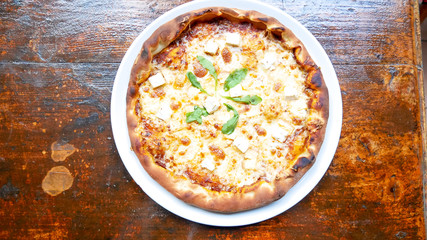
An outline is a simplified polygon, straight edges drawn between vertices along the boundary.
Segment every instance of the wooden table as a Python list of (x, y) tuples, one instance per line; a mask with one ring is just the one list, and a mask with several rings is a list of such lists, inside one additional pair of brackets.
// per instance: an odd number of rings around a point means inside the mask
[(425, 168), (426, 145), (422, 137), (426, 135), (423, 95), (418, 5), (416, 0), (370, 1), (321, 1), (268, 0), (269, 4), (284, 10), (308, 28), (324, 47), (335, 67), (342, 91), (344, 116), (340, 142), (331, 166), (321, 181), (308, 196), (288, 211), (274, 218), (251, 226), (231, 228), (210, 227), (187, 221), (166, 211), (145, 195), (128, 174), (116, 150), (110, 124), (110, 100), (114, 77), (124, 53), (138, 34), (152, 21), (163, 13), (186, 1), (32, 1), (11, 0), (0, 2), (0, 239), (55, 239), (66, 238), (89, 239), (116, 238), (161, 239), (199, 239), (206, 238), (229, 239), (320, 239), (425, 239), (424, 195), (423, 183), (426, 179)]

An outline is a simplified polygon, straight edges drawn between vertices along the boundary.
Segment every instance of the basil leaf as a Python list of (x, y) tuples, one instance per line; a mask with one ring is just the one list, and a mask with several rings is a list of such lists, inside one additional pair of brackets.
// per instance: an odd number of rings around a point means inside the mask
[(208, 116), (209, 114), (205, 108), (204, 107), (202, 108), (196, 105), (195, 107), (194, 105), (194, 110), (195, 111), (186, 113), (186, 122), (188, 123), (192, 123), (190, 122), (196, 121), (200, 124), (202, 124), (202, 116)]
[(262, 101), (262, 98), (256, 95), (250, 96), (251, 95), (247, 95), (243, 97), (231, 97), (225, 96), (224, 98), (237, 102), (243, 103), (247, 104), (256, 105)]
[(231, 111), (232, 110), (234, 112), (234, 116), (223, 125), (221, 130), (223, 134), (227, 134), (228, 135), (233, 133), (237, 125), (239, 117), (239, 116), (238, 112), (230, 105), (225, 103), (223, 104), (227, 107), (227, 111)]
[(212, 63), (209, 60), (202, 56), (197, 56), (197, 58), (200, 64), (206, 69), (207, 69), (210, 74), (211, 75), (216, 79), (218, 78), (216, 70)]
[(212, 63), (207, 59), (202, 56), (197, 56), (197, 58), (199, 62), (202, 66), (203, 67), (208, 70), (209, 74), (214, 77), (215, 81), (215, 91), (217, 90), (218, 78), (216, 70)]
[(203, 88), (200, 83), (197, 79), (195, 75), (191, 72), (189, 70), (186, 75), (190, 82), (191, 82), (192, 86), (193, 86), (199, 89), (200, 91), (209, 95)]
[(227, 78), (225, 81), (224, 88), (225, 91), (229, 91), (230, 89), (234, 87), (238, 84), (246, 77), (248, 70), (249, 69), (244, 68), (242, 69), (234, 70)]

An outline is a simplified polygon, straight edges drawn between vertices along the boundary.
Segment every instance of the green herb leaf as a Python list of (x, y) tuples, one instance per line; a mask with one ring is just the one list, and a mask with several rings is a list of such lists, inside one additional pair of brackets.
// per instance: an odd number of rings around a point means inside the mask
[(191, 82), (192, 86), (193, 86), (199, 89), (200, 91), (209, 95), (203, 88), (200, 83), (197, 79), (195, 75), (191, 72), (189, 70), (186, 75), (190, 82)]
[(209, 60), (202, 56), (197, 56), (197, 58), (199, 62), (202, 66), (203, 67), (208, 70), (209, 74), (214, 77), (215, 81), (215, 91), (217, 90), (218, 78), (216, 70), (212, 63)]
[(244, 68), (242, 69), (234, 70), (227, 78), (225, 81), (224, 88), (225, 91), (229, 91), (230, 89), (234, 87), (238, 84), (246, 77), (248, 70), (249, 69)]
[(231, 97), (225, 96), (224, 98), (237, 102), (248, 104), (255, 105), (259, 104), (262, 100), (262, 98), (256, 95), (250, 96), (251, 95), (247, 95), (243, 97)]
[(203, 108), (196, 105), (195, 107), (194, 105), (194, 110), (195, 111), (186, 113), (186, 122), (188, 123), (192, 123), (190, 122), (196, 121), (200, 124), (202, 124), (202, 116), (208, 116), (209, 114), (205, 108), (203, 106)]
[(211, 75), (216, 79), (218, 78), (216, 70), (213, 65), (209, 60), (202, 56), (197, 56), (197, 58), (200, 64), (206, 69), (207, 69), (210, 74)]
[(227, 111), (231, 111), (232, 110), (234, 112), (234, 116), (223, 125), (221, 130), (223, 134), (227, 134), (228, 135), (233, 133), (237, 125), (239, 117), (239, 116), (238, 112), (230, 105), (225, 103), (223, 104), (227, 107)]

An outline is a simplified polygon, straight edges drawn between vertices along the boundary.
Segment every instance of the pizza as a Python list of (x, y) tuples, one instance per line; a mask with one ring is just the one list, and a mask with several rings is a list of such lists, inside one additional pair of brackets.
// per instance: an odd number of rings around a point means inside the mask
[(243, 211), (264, 206), (282, 197), (295, 185), (314, 163), (323, 141), (328, 118), (328, 91), (320, 69), (315, 63), (304, 46), (289, 29), (275, 19), (258, 12), (218, 7), (212, 7), (194, 11), (181, 15), (161, 26), (145, 41), (131, 71), (127, 95), (127, 122), (132, 149), (149, 175), (173, 195), (187, 203), (211, 211), (229, 213)]

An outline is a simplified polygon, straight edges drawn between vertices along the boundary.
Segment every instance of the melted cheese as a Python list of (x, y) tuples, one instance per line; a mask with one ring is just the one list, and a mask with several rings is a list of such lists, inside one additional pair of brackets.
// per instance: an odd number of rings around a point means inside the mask
[[(294, 124), (293, 119), (300, 119), (303, 123), (308, 117), (307, 105), (309, 98), (304, 92), (307, 73), (298, 67), (292, 52), (281, 46), (279, 41), (260, 30), (241, 31), (230, 36), (229, 29), (219, 27), (209, 32), (208, 36), (201, 34), (191, 37), (183, 36), (178, 43), (185, 46), (185, 54), (181, 59), (188, 64), (180, 69), (172, 69), (163, 61), (153, 61), (153, 76), (161, 72), (167, 82), (160, 86), (151, 86), (149, 81), (143, 82), (140, 89), (149, 88), (148, 92), (140, 91), (140, 102), (142, 115), (147, 117), (156, 125), (165, 126), (168, 130), (155, 137), (166, 139), (167, 145), (165, 157), (169, 159), (166, 168), (178, 175), (185, 176), (188, 169), (218, 180), (224, 186), (242, 187), (253, 184), (261, 178), (271, 182), (289, 166), (289, 145), (286, 141), (300, 125)], [(203, 56), (215, 65), (218, 75), (218, 86), (215, 92), (215, 80), (209, 73), (198, 79), (201, 85), (213, 98), (193, 87), (185, 75), (188, 71), (194, 72), (193, 68), (198, 55)], [(242, 67), (249, 68), (247, 76), (236, 89), (227, 93), (223, 90), (224, 81), (231, 72)], [(229, 135), (222, 134), (220, 129), (233, 115), (232, 111), (228, 112), (223, 103), (231, 104), (239, 113), (239, 121), (233, 134)], [(230, 95), (239, 97), (242, 93), (261, 96), (262, 100), (261, 104), (248, 106), (221, 97)], [(205, 106), (211, 114), (202, 118), (203, 124), (186, 122), (186, 113), (194, 111), (196, 105), (200, 107)], [(230, 62), (224, 61), (221, 52), (226, 46), (232, 54)], [(181, 141), (184, 137), (191, 140), (190, 145), (183, 145)], [(253, 35), (256, 35), (259, 45), (253, 45)], [(160, 89), (164, 94), (152, 95)], [(261, 128), (266, 134), (259, 134)], [(215, 103), (212, 99), (218, 100), (219, 104)], [(276, 84), (282, 86), (278, 90)], [(200, 29), (201, 33), (206, 30)]]

